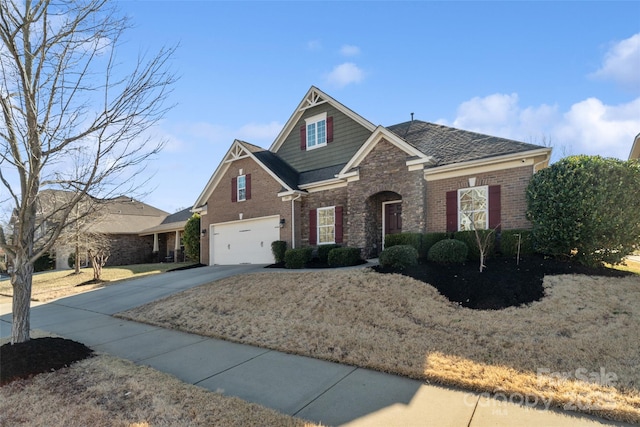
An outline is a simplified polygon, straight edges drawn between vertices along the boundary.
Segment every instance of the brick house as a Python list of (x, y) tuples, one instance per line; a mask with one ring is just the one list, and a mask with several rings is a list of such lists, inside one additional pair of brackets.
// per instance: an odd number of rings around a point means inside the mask
[(312, 246), (335, 243), (361, 248), (366, 257), (376, 257), (382, 249), (385, 235), (402, 231), (435, 232), (492, 228), (510, 229), (527, 228), (525, 189), (532, 175), (549, 164), (551, 148), (476, 133), (416, 120), (385, 127), (375, 125), (315, 87), (311, 87), (268, 150), (240, 140), (234, 141), (194, 204), (193, 210), (201, 213), (201, 263), (209, 264), (272, 263), (271, 241), (286, 240), (289, 247)]

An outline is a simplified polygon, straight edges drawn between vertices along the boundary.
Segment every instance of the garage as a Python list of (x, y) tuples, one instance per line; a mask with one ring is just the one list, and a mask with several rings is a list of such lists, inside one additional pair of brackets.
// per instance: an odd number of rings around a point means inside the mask
[(274, 260), (271, 249), (271, 243), (280, 239), (280, 226), (279, 215), (215, 224), (211, 224), (210, 243), (211, 252), (210, 257), (210, 265), (251, 264), (272, 264)]

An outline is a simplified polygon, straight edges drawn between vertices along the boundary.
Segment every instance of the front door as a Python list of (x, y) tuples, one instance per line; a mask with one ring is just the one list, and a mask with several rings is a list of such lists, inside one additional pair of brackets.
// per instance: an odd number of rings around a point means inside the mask
[(402, 230), (402, 203), (398, 202), (399, 203), (393, 203), (385, 204), (384, 214), (385, 216), (385, 227), (384, 233), (385, 235), (390, 234), (400, 233)]

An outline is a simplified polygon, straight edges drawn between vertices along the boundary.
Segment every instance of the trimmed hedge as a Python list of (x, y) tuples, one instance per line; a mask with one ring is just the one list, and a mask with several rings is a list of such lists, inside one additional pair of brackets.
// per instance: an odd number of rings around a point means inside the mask
[(403, 232), (401, 233), (385, 235), (385, 248), (387, 248), (399, 245), (408, 245), (414, 247), (418, 252), (419, 258), (426, 258), (429, 249), (438, 241), (449, 238), (448, 233), (425, 233)]
[(338, 247), (333, 249), (329, 251), (328, 256), (328, 262), (329, 266), (334, 267), (343, 267), (357, 265), (362, 262), (361, 253), (360, 248), (348, 247)]
[(379, 256), (379, 262), (381, 266), (399, 269), (403, 269), (409, 266), (417, 265), (418, 261), (418, 252), (412, 245), (398, 245), (390, 247), (384, 249)]
[(450, 238), (449, 233), (441, 232), (440, 233), (436, 232), (428, 233), (423, 234), (423, 242), (422, 240), (423, 254), (421, 256), (426, 258), (431, 247), (438, 242)]
[(325, 245), (319, 245), (317, 248), (317, 255), (320, 262), (326, 264), (328, 263), (328, 259), (330, 251), (334, 249), (339, 248), (342, 246), (338, 244), (327, 244)]
[(303, 247), (305, 248), (286, 249), (284, 259), (285, 263), (285, 267), (291, 269), (298, 269), (302, 268), (311, 260), (313, 251), (311, 247)]
[[(462, 241), (468, 246), (468, 259), (473, 260), (480, 260), (480, 253), (474, 230), (470, 230), (468, 231), (458, 231), (453, 233), (453, 239)], [(491, 258), (493, 256), (495, 248), (496, 234), (493, 230), (477, 230), (478, 233), (482, 242), (484, 242), (487, 235), (491, 233), (489, 237), (489, 245), (485, 255), (485, 259)]]
[(278, 240), (271, 243), (271, 249), (276, 263), (280, 263), (285, 261), (285, 255), (287, 248), (287, 241)]
[(434, 244), (430, 249), (428, 253), (428, 260), (434, 262), (442, 264), (462, 264), (467, 260), (468, 252), (468, 246), (464, 241), (453, 239), (448, 239), (446, 240), (442, 240)]
[(523, 229), (517, 229), (513, 230), (508, 230), (502, 231), (500, 239), (500, 247), (502, 255), (508, 257), (517, 256), (518, 250), (518, 233), (520, 236), (520, 255), (530, 255), (534, 253), (532, 231)]

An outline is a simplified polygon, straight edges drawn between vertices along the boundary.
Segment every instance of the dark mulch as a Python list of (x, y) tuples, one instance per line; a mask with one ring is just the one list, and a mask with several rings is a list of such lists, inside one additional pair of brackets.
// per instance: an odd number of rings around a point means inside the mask
[(445, 266), (429, 262), (425, 262), (401, 271), (377, 266), (372, 269), (381, 273), (400, 273), (430, 284), (437, 288), (439, 292), (451, 301), (472, 309), (501, 309), (511, 306), (517, 306), (539, 300), (544, 296), (543, 279), (545, 275), (576, 274), (622, 277), (633, 273), (607, 268), (591, 268), (575, 263), (562, 261), (537, 255), (522, 258), (517, 266), (515, 258), (496, 257), (485, 262), (486, 268), (481, 274), (479, 270), (479, 262), (468, 262), (463, 265), (453, 265)]
[(93, 350), (80, 343), (67, 339), (51, 337), (30, 339), (26, 342), (13, 345), (9, 343), (0, 346), (0, 386), (21, 378), (28, 378), (36, 374), (53, 371), (68, 366), (74, 362), (85, 359), (93, 354)]
[[(321, 262), (318, 258), (315, 258), (306, 264), (304, 268), (313, 269), (322, 269), (341, 268), (339, 267), (333, 267), (326, 263)], [(265, 268), (286, 268), (284, 262), (280, 262), (265, 266)], [(365, 264), (368, 262), (365, 260), (361, 260), (356, 264), (353, 265), (360, 265)]]

